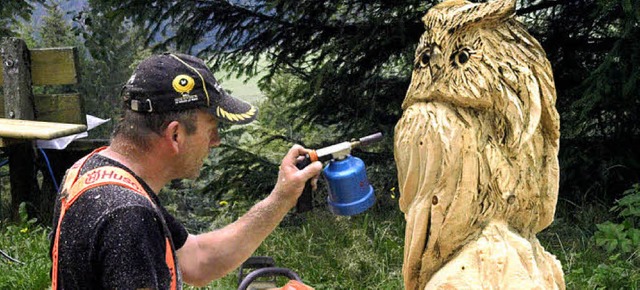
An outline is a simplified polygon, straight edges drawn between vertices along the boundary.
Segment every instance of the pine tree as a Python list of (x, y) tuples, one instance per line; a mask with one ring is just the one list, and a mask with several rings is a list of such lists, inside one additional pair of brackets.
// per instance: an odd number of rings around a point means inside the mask
[(562, 2), (541, 11), (543, 16), (542, 24), (529, 28), (538, 36), (553, 66), (558, 96), (557, 106), (562, 118), (562, 135), (560, 157), (562, 170), (561, 191), (567, 199), (580, 204), (595, 199), (611, 202), (640, 178), (640, 119), (640, 25), (640, 0), (600, 0), (592, 1), (581, 0)]
[[(115, 9), (108, 15), (117, 19), (130, 19), (148, 28), (147, 42), (161, 49), (169, 47), (211, 58), (214, 65), (241, 74), (255, 75), (260, 58), (266, 59), (268, 74), (262, 81), (263, 89), (274, 85), (271, 81), (274, 76), (291, 76), (299, 80), (285, 94), (274, 97), (282, 99), (278, 116), (290, 121), (286, 139), (315, 147), (335, 142), (330, 138), (310, 140), (302, 129), (305, 125), (312, 124), (334, 129), (337, 136), (347, 139), (381, 130), (387, 137), (381, 158), (393, 169), (390, 144), (394, 125), (400, 114), (400, 105), (409, 82), (415, 46), (424, 28), (419, 19), (436, 1), (343, 0), (339, 1), (285, 0), (241, 1), (112, 1), (103, 1), (103, 6)], [(562, 117), (562, 142), (571, 146), (561, 146), (561, 159), (563, 163), (563, 190), (570, 190), (574, 196), (586, 196), (585, 192), (599, 192), (613, 197), (621, 192), (611, 181), (609, 168), (624, 168), (623, 172), (615, 172), (626, 189), (628, 181), (640, 179), (640, 157), (637, 152), (640, 136), (638, 125), (638, 24), (639, 0), (609, 0), (539, 1), (521, 0), (517, 8), (518, 15), (543, 45), (554, 68), (558, 100), (557, 105)], [(616, 151), (591, 150), (612, 144), (617, 144)], [(573, 159), (581, 148), (590, 150), (578, 159)], [(594, 179), (601, 186), (599, 190), (588, 189)], [(143, 9), (151, 4), (154, 9)]]
[(42, 4), (47, 0), (13, 0), (11, 1), (2, 1), (2, 5), (0, 5), (0, 37), (16, 36), (15, 35), (21, 22), (29, 22), (35, 6), (37, 3)]

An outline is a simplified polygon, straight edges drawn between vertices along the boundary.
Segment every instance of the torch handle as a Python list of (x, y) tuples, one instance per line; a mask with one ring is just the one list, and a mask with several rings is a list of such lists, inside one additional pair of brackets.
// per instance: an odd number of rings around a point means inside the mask
[[(297, 201), (296, 205), (296, 209), (297, 213), (301, 213), (309, 211), (313, 208), (312, 202), (313, 198), (312, 193), (311, 180), (308, 180), (305, 184), (305, 186), (300, 196)], [(310, 156), (306, 154), (304, 159), (301, 160), (296, 163), (296, 167), (299, 169), (302, 169), (312, 163)]]
[(312, 162), (309, 154), (307, 154), (303, 157), (305, 158), (301, 160), (296, 163), (296, 167), (301, 170), (302, 169), (311, 164)]

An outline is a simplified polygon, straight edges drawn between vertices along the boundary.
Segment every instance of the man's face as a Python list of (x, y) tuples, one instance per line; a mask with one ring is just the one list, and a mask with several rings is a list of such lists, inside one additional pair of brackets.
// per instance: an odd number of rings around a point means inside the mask
[(183, 178), (195, 179), (199, 176), (204, 160), (208, 155), (210, 148), (217, 147), (220, 143), (220, 139), (218, 133), (218, 121), (214, 116), (201, 110), (200, 109), (197, 113), (196, 131), (192, 134), (187, 136), (185, 153), (183, 156), (184, 164), (182, 175)]

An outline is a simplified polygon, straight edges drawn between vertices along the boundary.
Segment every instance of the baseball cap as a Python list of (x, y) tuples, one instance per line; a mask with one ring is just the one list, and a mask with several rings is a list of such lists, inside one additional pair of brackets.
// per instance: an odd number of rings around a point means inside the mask
[(158, 113), (208, 107), (208, 111), (222, 121), (237, 124), (245, 124), (254, 120), (257, 116), (258, 110), (255, 106), (229, 95), (219, 84), (203, 60), (193, 56), (176, 53), (165, 53), (149, 57), (141, 62), (123, 88), (121, 95), (127, 107), (133, 111), (144, 113)]

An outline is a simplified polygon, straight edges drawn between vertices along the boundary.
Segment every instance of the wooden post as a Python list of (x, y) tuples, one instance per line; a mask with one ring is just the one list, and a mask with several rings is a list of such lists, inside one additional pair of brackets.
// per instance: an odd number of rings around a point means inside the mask
[[(28, 120), (34, 120), (34, 102), (32, 90), (32, 82), (30, 70), (30, 57), (26, 44), (23, 40), (16, 38), (3, 38), (0, 42), (0, 53), (2, 57), (2, 61), (4, 84), (4, 113), (6, 118)], [(32, 210), (34, 191), (37, 187), (35, 182), (34, 151), (33, 141), (26, 141), (11, 145), (8, 149), (10, 173), (11, 201), (11, 219), (15, 221), (19, 220), (19, 204), (27, 201), (30, 216), (34, 216)]]

